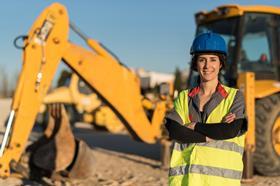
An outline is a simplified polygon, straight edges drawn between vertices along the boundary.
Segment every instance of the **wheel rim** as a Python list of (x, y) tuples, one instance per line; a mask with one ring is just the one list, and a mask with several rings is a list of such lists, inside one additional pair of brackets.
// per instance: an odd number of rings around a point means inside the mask
[(272, 136), (273, 146), (276, 153), (280, 156), (280, 117), (278, 117), (275, 122), (273, 128), (272, 132)]

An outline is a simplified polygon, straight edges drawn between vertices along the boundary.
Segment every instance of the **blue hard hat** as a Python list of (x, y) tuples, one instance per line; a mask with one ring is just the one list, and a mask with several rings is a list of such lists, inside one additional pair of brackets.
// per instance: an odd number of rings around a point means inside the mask
[(227, 55), (227, 50), (225, 40), (218, 34), (210, 32), (206, 32), (208, 33), (203, 33), (199, 35), (194, 39), (190, 52), (191, 55), (197, 53), (214, 52), (221, 53)]

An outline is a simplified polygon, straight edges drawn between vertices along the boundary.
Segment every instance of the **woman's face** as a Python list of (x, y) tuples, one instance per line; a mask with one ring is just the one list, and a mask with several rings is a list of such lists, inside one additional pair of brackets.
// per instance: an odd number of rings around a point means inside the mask
[(198, 56), (197, 61), (197, 70), (200, 76), (202, 81), (205, 82), (218, 79), (218, 75), (221, 67), (222, 66), (220, 60), (218, 56), (213, 54), (202, 54)]

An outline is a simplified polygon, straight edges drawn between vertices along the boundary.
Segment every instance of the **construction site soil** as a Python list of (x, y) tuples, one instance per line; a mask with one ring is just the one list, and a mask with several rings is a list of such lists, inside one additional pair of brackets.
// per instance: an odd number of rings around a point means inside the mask
[[(158, 144), (150, 145), (134, 141), (127, 134), (112, 134), (102, 131), (103, 132), (94, 131), (89, 124), (81, 123), (77, 123), (76, 128), (73, 130), (76, 137), (85, 141), (92, 148), (92, 155), (95, 160), (94, 165), (96, 169), (88, 179), (78, 180), (71, 180), (67, 179), (60, 181), (54, 181), (44, 177), (40, 182), (30, 180), (26, 178), (22, 178), (17, 175), (13, 175), (6, 179), (0, 179), (0, 185), (7, 186), (30, 185), (30, 186), (37, 185), (45, 185), (68, 186), (76, 185), (79, 186), (163, 186), (168, 185), (168, 171), (160, 168), (160, 145)], [(257, 186), (280, 186), (280, 177), (264, 177), (256, 174), (253, 182), (249, 184), (242, 184), (242, 186), (256, 185)], [(0, 99), (0, 136), (1, 142), (5, 130), (4, 123), (8, 114), (11, 100), (7, 99)], [(30, 140), (31, 141), (35, 140), (40, 134), (39, 130), (34, 130), (31, 135)]]

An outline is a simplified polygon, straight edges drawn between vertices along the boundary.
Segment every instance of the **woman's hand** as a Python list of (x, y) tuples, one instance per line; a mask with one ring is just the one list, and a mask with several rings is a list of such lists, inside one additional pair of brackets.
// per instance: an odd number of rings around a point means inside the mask
[(214, 141), (214, 140), (206, 136), (206, 142), (210, 142)]
[(196, 123), (197, 122), (191, 122), (188, 126), (187, 124), (187, 128), (194, 130)]
[(223, 118), (223, 122), (227, 123), (231, 123), (232, 122), (236, 119), (236, 115), (234, 113), (230, 113), (228, 114)]

